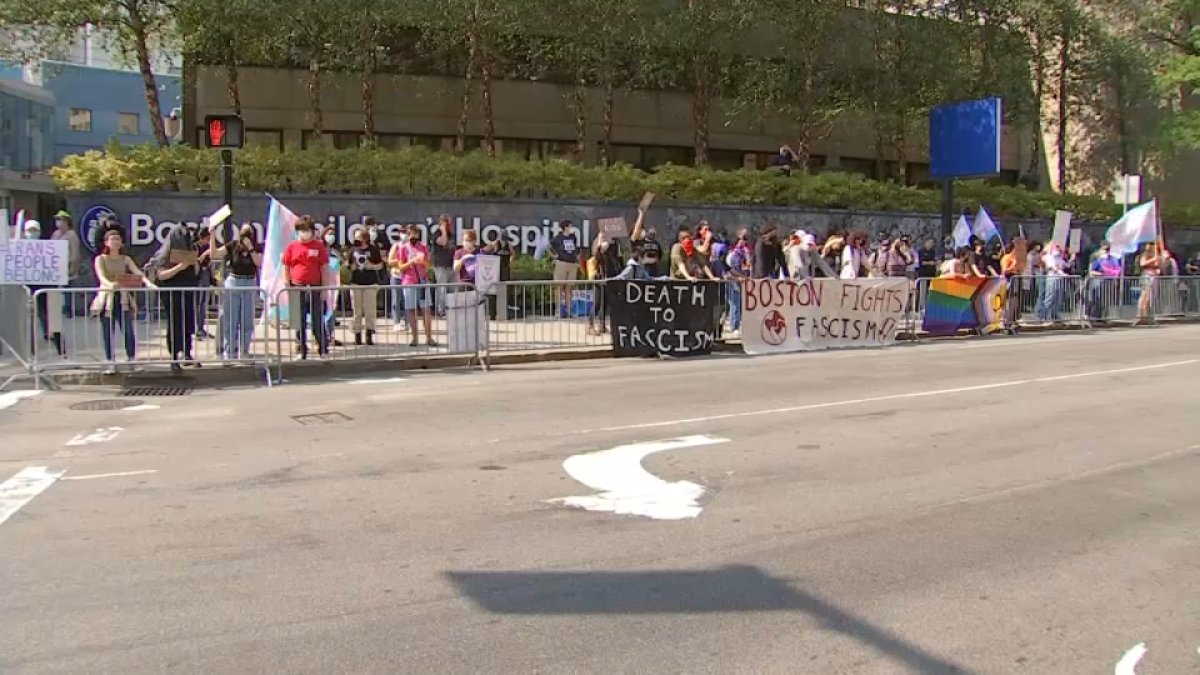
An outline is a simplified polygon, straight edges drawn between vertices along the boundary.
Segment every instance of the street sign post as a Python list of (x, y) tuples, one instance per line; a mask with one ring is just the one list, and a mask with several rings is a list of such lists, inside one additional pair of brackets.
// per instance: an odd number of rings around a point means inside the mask
[[(233, 205), (233, 155), (232, 150), (242, 148), (244, 144), (244, 126), (242, 118), (237, 115), (207, 115), (204, 126), (206, 147), (220, 149), (223, 200), (231, 209)], [(227, 220), (225, 241), (232, 241), (236, 237), (237, 225), (232, 217)]]

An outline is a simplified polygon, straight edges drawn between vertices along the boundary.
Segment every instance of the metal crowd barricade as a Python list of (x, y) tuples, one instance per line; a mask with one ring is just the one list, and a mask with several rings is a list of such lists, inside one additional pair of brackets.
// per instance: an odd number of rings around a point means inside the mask
[[(28, 287), (17, 285), (2, 285), (0, 289), (0, 357), (14, 359), (27, 374), (31, 372), (33, 344), (42, 337), (35, 333), (30, 322), (33, 315), (32, 308), (32, 299)], [(0, 382), (0, 391), (4, 391), (13, 381), (20, 377), (20, 373), (11, 375)]]
[[(478, 295), (471, 283), (453, 283), (412, 286), (347, 285), (291, 287), (279, 291), (265, 312), (280, 365), (323, 360), (343, 362), (390, 361), (413, 357), (463, 355), (487, 368), (487, 299)], [(320, 319), (314, 331), (314, 318)]]
[[(39, 377), (49, 372), (69, 370), (98, 370), (110, 375), (122, 372), (165, 371), (171, 367), (187, 370), (205, 367), (242, 365), (262, 367), (270, 386), (270, 364), (279, 357), (271, 352), (272, 343), (267, 332), (257, 321), (261, 304), (261, 292), (258, 288), (230, 289), (207, 287), (142, 287), (125, 289), (73, 288), (38, 290), (29, 317), (36, 322), (40, 298), (44, 297), (53, 309), (65, 303), (78, 303), (90, 309), (85, 315), (63, 317), (57, 340), (36, 342), (32, 353), (31, 370)], [(235, 302), (248, 307), (255, 318), (245, 337), (246, 351), (226, 349), (224, 335), (228, 311)]]

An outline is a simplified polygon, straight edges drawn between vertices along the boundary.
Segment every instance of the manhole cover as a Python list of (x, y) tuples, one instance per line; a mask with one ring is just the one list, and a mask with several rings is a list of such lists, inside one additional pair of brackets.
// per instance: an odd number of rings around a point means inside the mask
[(123, 397), (132, 397), (136, 396), (151, 397), (183, 396), (192, 393), (192, 388), (188, 386), (170, 385), (140, 385), (138, 386), (132, 386), (121, 391), (119, 395)]
[(142, 401), (134, 399), (124, 398), (119, 399), (105, 399), (82, 402), (70, 406), (70, 410), (83, 411), (107, 411), (122, 410), (127, 408), (141, 405)]
[(308, 426), (333, 424), (352, 421), (351, 418), (342, 413), (334, 411), (335, 412), (327, 412), (292, 416), (293, 419), (302, 425)]

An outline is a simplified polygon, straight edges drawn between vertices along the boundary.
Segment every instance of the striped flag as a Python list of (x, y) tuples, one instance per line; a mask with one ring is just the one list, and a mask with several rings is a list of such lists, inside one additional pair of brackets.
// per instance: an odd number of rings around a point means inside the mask
[(265, 294), (263, 321), (271, 317), (287, 321), (287, 303), (278, 308), (274, 307), (275, 300), (286, 287), (282, 271), (282, 260), (284, 249), (295, 237), (295, 225), (299, 217), (271, 195), (270, 200), (260, 282), (261, 287)]
[(961, 215), (952, 231), (955, 248), (966, 247), (970, 244), (971, 230), (965, 215)]
[(1106, 239), (1110, 242), (1112, 255), (1122, 256), (1137, 252), (1139, 244), (1155, 241), (1157, 232), (1157, 215), (1156, 202), (1152, 200), (1136, 207), (1131, 209), (1107, 230)]
[(997, 227), (988, 214), (985, 209), (981, 206), (975, 221), (973, 229), (974, 234), (985, 243), (989, 242), (993, 238), (1000, 238), (1003, 243), (1003, 239)]

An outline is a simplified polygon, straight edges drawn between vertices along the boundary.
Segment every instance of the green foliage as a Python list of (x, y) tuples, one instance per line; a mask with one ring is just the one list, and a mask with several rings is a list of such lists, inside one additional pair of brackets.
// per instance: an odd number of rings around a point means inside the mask
[[(320, 148), (283, 152), (268, 147), (254, 147), (238, 152), (236, 179), (240, 191), (309, 194), (390, 194), (420, 197), (581, 199), (633, 203), (649, 190), (665, 201), (735, 205), (797, 206), (865, 211), (939, 212), (940, 192), (867, 179), (840, 172), (786, 176), (766, 171), (727, 171), (667, 165), (650, 174), (622, 164), (608, 168), (583, 166), (562, 160), (532, 161), (503, 157), (489, 158), (478, 152), (461, 155), (435, 152), (419, 146), (394, 151), (369, 148), (342, 150)], [(217, 151), (184, 147), (124, 146), (112, 144), (103, 152), (93, 151), (69, 157), (51, 171), (60, 189), (71, 191), (147, 191), (179, 189), (188, 192), (218, 192), (220, 177)], [(1111, 221), (1119, 215), (1119, 208), (1103, 198), (1042, 192), (973, 181), (958, 183), (956, 208), (976, 209), (981, 204), (1000, 217), (1050, 218), (1057, 209), (1069, 210), (1082, 220)], [(1200, 223), (1200, 207), (1165, 205), (1165, 218), (1174, 223)]]

